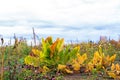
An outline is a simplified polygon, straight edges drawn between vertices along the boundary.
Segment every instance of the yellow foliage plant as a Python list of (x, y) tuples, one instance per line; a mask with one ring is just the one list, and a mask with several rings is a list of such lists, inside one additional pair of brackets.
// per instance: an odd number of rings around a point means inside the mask
[(73, 59), (72, 65), (74, 70), (76, 71), (80, 70), (81, 65), (82, 66), (84, 65), (82, 65), (87, 58), (87, 54), (79, 55), (81, 54), (77, 53), (77, 58), (75, 59)]
[(38, 67), (40, 63), (40, 62), (44, 60), (44, 56), (45, 56), (42, 52), (36, 49), (32, 49), (32, 53), (30, 55), (26, 56), (24, 60), (25, 60), (25, 64), (27, 65), (31, 65), (35, 67)]
[(114, 54), (114, 55), (110, 57), (109, 55), (105, 56), (105, 55), (102, 51), (101, 47), (99, 45), (99, 50), (94, 53), (93, 59), (89, 62), (87, 67), (88, 69), (88, 71), (90, 71), (94, 69), (94, 68), (98, 70), (104, 68), (105, 68), (111, 65), (114, 61), (116, 57), (116, 54)]
[(120, 80), (120, 66), (117, 62), (117, 64), (112, 64), (111, 69), (110, 71), (107, 71), (108, 75), (113, 78), (119, 80)]

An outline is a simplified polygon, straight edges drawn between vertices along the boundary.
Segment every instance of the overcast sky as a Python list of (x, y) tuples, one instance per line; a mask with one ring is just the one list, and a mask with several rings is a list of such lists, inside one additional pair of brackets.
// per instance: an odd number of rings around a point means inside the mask
[(41, 37), (45, 37), (50, 35), (54, 37), (54, 38), (58, 37), (62, 37), (66, 39), (64, 40), (74, 40), (78, 39), (82, 41), (93, 40), (98, 40), (100, 35), (109, 36), (112, 38), (117, 39), (120, 34), (120, 0), (0, 0), (0, 34), (4, 36), (7, 40), (8, 39), (14, 35), (15, 32), (18, 37), (22, 36), (25, 37), (27, 37), (29, 40), (32, 36), (32, 27), (36, 28), (35, 29), (36, 34), (37, 34)]

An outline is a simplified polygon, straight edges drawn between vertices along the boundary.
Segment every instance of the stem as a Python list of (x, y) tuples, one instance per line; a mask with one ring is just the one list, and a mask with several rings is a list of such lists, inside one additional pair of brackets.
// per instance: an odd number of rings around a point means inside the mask
[(36, 47), (36, 36), (34, 28), (33, 29), (33, 35), (35, 47)]
[(4, 80), (4, 58), (3, 47), (1, 49), (2, 54), (1, 52), (2, 56), (2, 60), (0, 61), (2, 61), (1, 72), (1, 80)]

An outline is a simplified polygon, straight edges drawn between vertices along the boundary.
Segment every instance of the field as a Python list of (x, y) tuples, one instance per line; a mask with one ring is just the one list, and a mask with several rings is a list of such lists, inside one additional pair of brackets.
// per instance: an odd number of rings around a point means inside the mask
[(11, 45), (3, 46), (4, 44), (4, 40), (5, 39), (1, 38), (0, 55), (0, 80), (120, 80), (120, 41), (111, 40), (107, 41), (100, 41), (96, 43), (91, 41), (87, 42), (83, 42), (74, 44), (64, 44), (64, 39), (62, 38), (58, 38), (55, 40), (54, 41), (50, 35), (49, 37), (45, 38), (47, 39), (42, 38), (39, 44), (32, 46), (34, 45), (29, 46), (27, 43), (27, 41), (21, 39), (15, 38), (15, 40), (14, 45)]

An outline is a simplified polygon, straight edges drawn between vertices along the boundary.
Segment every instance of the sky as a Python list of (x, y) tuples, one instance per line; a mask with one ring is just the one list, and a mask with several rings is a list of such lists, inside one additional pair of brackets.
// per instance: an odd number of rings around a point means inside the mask
[(106, 36), (111, 38), (112, 39), (118, 39), (120, 34), (119, 32), (120, 30), (120, 0), (0, 0), (0, 35), (6, 39), (6, 41), (13, 37), (15, 32), (17, 37), (24, 37), (28, 40), (31, 40), (32, 38), (32, 28), (34, 27), (36, 33), (40, 38), (49, 36), (53, 36), (53, 38), (58, 38), (56, 37), (65, 38), (66, 41), (72, 40), (87, 41), (89, 40), (98, 41), (100, 36)]

